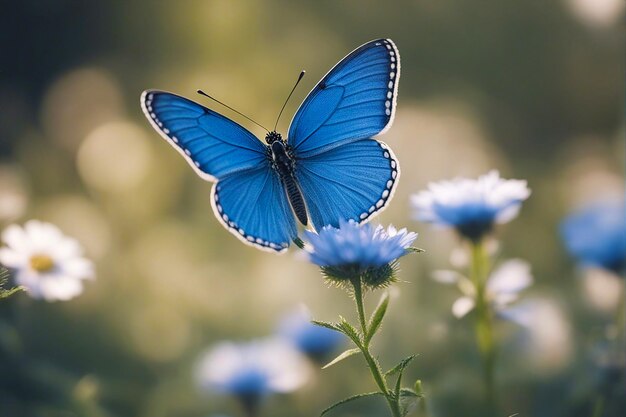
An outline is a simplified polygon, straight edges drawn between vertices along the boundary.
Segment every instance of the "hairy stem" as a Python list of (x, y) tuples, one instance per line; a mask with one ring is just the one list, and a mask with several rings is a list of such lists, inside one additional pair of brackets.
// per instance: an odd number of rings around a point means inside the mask
[(363, 295), (360, 277), (352, 280), (355, 301), (362, 333), (361, 342), (359, 347), (366, 361), (372, 375), (380, 391), (385, 397), (393, 417), (402, 417), (400, 407), (399, 398), (395, 398), (389, 389), (385, 378), (378, 362), (372, 355), (369, 349), (369, 343), (364, 342), (368, 331), (363, 302)]

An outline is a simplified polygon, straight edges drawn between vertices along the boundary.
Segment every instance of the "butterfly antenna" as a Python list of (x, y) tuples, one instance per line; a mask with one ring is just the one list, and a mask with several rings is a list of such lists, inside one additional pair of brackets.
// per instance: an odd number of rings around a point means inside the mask
[(206, 97), (229, 109), (250, 121), (265, 130), (269, 133), (269, 130), (255, 121), (249, 117), (229, 106), (222, 102), (207, 94), (201, 90), (197, 90), (197, 93)]
[(280, 111), (275, 125), (274, 130), (275, 131), (277, 127), (277, 125), (283, 112), (285, 108), (287, 103), (295, 90), (297, 86), (305, 74), (305, 70), (302, 70), (295, 84), (284, 103)]

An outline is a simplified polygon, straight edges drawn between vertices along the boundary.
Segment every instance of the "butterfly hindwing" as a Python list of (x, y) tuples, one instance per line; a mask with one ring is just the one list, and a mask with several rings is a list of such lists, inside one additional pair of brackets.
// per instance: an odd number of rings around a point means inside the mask
[(287, 249), (291, 241), (297, 237), (297, 230), (295, 220), (278, 174), (269, 165), (255, 170), (235, 173), (226, 176), (214, 185), (212, 193), (212, 203), (215, 214), (224, 226), (242, 241), (264, 249), (269, 249), (280, 252)]
[(289, 130), (288, 141), (298, 157), (303, 158), (316, 155), (341, 144), (371, 137), (384, 132), (393, 120), (400, 68), (399, 55), (394, 43), (386, 38), (369, 42), (358, 48), (343, 59), (314, 87), (298, 110), (291, 123)]
[(298, 161), (296, 174), (306, 202), (310, 219), (317, 231), (328, 224), (337, 227), (339, 219), (352, 220), (359, 222), (367, 221), (371, 216), (385, 208), (393, 195), (400, 172), (398, 163), (390, 149), (384, 143), (369, 139), (365, 139), (343, 144), (323, 153)]
[(142, 109), (155, 129), (173, 145), (185, 158), (202, 178), (214, 181), (230, 173), (257, 168), (268, 164), (265, 146), (251, 133), (243, 127), (227, 118), (188, 99), (166, 92), (150, 90), (143, 93), (141, 100)]

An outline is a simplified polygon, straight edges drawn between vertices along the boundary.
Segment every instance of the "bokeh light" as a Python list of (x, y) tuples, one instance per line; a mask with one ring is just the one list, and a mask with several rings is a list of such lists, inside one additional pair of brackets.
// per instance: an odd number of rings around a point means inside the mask
[[(304, 302), (317, 320), (337, 320), (337, 314), (353, 319), (355, 308), (343, 292), (329, 285), (296, 248), (279, 257), (242, 245), (213, 216), (210, 200), (212, 184), (197, 177), (186, 161), (149, 125), (138, 104), (142, 90), (156, 88), (186, 96), (236, 121), (262, 139), (265, 132), (242, 117), (194, 92), (200, 88), (269, 128), (273, 126), (283, 102), (302, 68), (308, 72), (286, 107), (277, 129), (284, 134), (291, 118), (310, 89), (345, 53), (371, 39), (388, 36), (397, 44), (403, 61), (394, 126), (378, 139), (388, 144), (400, 161), (401, 175), (395, 197), (385, 212), (371, 222), (419, 232), (416, 244), (427, 252), (403, 259), (385, 322), (373, 348), (386, 368), (410, 352), (420, 355), (406, 372), (405, 381), (423, 380), (432, 417), (487, 417), (481, 406), (481, 357), (475, 346), (471, 317), (457, 321), (450, 309), (458, 294), (430, 279), (434, 270), (469, 269), (469, 249), (454, 233), (417, 222), (411, 216), (409, 197), (432, 182), (463, 176), (475, 178), (496, 168), (504, 178), (525, 178), (532, 193), (515, 220), (496, 231), (486, 248), (495, 260), (520, 258), (530, 263), (535, 281), (515, 305), (527, 313), (527, 327), (504, 321), (498, 324), (497, 380), (505, 416), (590, 417), (602, 383), (618, 361), (608, 346), (620, 337), (614, 322), (624, 298), (624, 278), (580, 266), (568, 255), (558, 233), (559, 223), (574, 209), (602, 199), (625, 198), (624, 49), (624, 0), (562, 0), (554, 2), (486, 0), (478, 3), (455, 0), (381, 2), (315, 2), (200, 0), (185, 2), (27, 1), (14, 3), (0, 26), (1, 66), (0, 87), (0, 228), (34, 219), (51, 222), (79, 241), (96, 266), (97, 278), (74, 300), (49, 305), (19, 293), (0, 303), (0, 415), (27, 417), (83, 415), (97, 417), (240, 416), (242, 410), (228, 398), (198, 391), (193, 376), (197, 359), (205, 349), (226, 340), (251, 340), (269, 336), (284, 313)], [(295, 393), (273, 397), (264, 404), (263, 415), (275, 417), (311, 416), (345, 396), (375, 389), (357, 356), (313, 375), (308, 384)], [(367, 417), (385, 415), (385, 404), (374, 399), (346, 404), (336, 415)], [(368, 312), (378, 303), (378, 294), (366, 294)]]

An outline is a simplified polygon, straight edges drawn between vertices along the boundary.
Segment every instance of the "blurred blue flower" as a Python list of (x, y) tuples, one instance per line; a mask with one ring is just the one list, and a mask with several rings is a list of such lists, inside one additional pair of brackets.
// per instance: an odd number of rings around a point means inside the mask
[(285, 341), (274, 338), (243, 343), (223, 342), (216, 345), (202, 356), (196, 370), (196, 374), (199, 385), (205, 389), (233, 395), (239, 399), (246, 408), (254, 409), (262, 398), (274, 392), (284, 393), (293, 391), (303, 385), (307, 380), (310, 374), (310, 367), (306, 360), (298, 351)]
[(620, 274), (626, 267), (626, 207), (623, 201), (607, 201), (589, 205), (571, 214), (562, 222), (560, 230), (565, 246), (572, 256), (578, 259), (584, 265), (598, 267)]
[(311, 322), (311, 318), (310, 314), (306, 308), (303, 307), (285, 316), (280, 322), (278, 328), (278, 334), (283, 337), (295, 346), (300, 351), (316, 361), (323, 361), (327, 359), (329, 355), (335, 352), (345, 339), (343, 335), (333, 330), (323, 327), (315, 325)]
[(385, 286), (393, 277), (393, 263), (399, 258), (407, 254), (412, 243), (417, 237), (417, 233), (409, 232), (405, 229), (397, 230), (391, 225), (385, 230), (381, 225), (375, 228), (369, 224), (361, 225), (341, 220), (339, 224), (339, 228), (325, 227), (317, 234), (309, 231), (305, 231), (309, 244), (307, 248), (311, 262), (321, 267), (328, 278), (334, 280), (340, 285), (343, 281), (361, 277), (364, 284), (373, 287)]
[(454, 228), (463, 236), (474, 241), (479, 240), (493, 229), (494, 225), (508, 222), (517, 216), (522, 202), (528, 198), (530, 193), (525, 180), (507, 180), (500, 178), (498, 171), (493, 170), (477, 179), (458, 178), (450, 181), (442, 181), (429, 184), (428, 189), (413, 195), (411, 199), (415, 219), (421, 221)]

